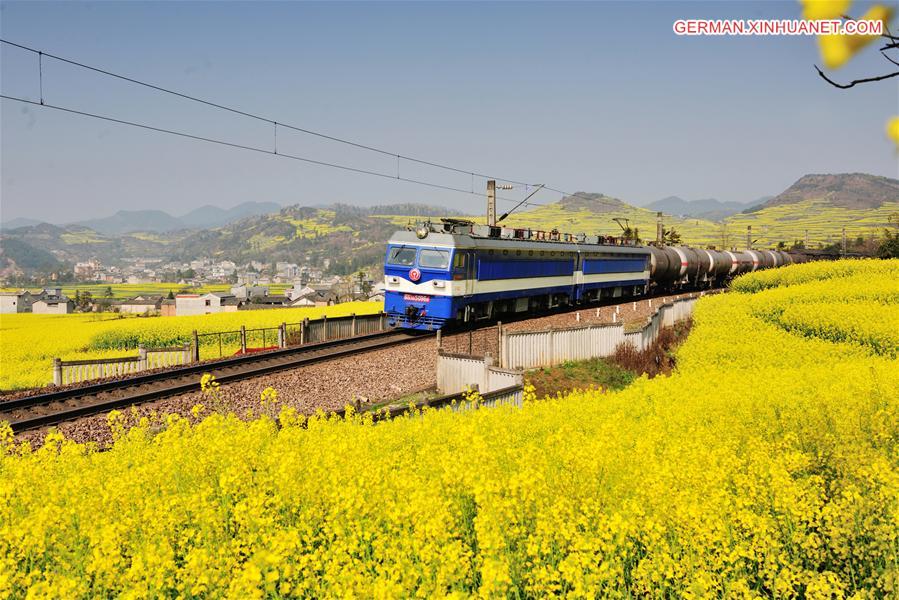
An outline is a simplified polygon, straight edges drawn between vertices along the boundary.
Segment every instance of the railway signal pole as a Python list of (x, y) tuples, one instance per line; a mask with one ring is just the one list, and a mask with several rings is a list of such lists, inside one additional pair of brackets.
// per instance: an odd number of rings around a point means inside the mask
[(656, 241), (659, 246), (663, 245), (664, 238), (663, 219), (663, 214), (660, 210), (657, 213), (657, 222), (656, 237)]

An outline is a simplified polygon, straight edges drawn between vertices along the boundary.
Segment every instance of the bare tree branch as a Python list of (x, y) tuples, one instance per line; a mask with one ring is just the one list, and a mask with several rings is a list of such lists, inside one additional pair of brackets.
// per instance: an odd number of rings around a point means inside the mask
[(847, 84), (840, 84), (827, 77), (822, 70), (815, 65), (815, 67), (820, 77), (835, 87), (842, 89), (846, 89), (851, 88), (858, 84), (879, 81), (894, 77), (899, 76), (899, 71), (884, 75), (875, 77), (854, 80)]
[(899, 62), (898, 62), (890, 57), (883, 51), (881, 51), (881, 53), (885, 59), (894, 64), (898, 66), (899, 66)]

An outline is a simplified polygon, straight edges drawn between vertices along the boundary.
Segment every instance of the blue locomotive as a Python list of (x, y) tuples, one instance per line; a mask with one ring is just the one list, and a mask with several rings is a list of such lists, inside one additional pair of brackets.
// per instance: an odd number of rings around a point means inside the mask
[(598, 301), (608, 298), (631, 298), (649, 293), (651, 286), (672, 289), (685, 286), (709, 287), (742, 272), (794, 262), (797, 258), (780, 251), (754, 251), (732, 252), (676, 247), (638, 246), (612, 237), (578, 235), (481, 225), (458, 219), (444, 219), (439, 223), (424, 222), (414, 230), (397, 231), (389, 240), (385, 260), (385, 311), (392, 326), (409, 329), (434, 330), (453, 323), (495, 318), (507, 314), (524, 313)]

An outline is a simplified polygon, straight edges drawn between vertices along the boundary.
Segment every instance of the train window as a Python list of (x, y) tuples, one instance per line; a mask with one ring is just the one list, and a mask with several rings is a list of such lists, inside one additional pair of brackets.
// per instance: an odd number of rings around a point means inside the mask
[(534, 251), (533, 250), (529, 250), (528, 256), (532, 256), (534, 255)]
[(449, 263), (449, 254), (447, 251), (437, 250), (422, 250), (419, 259), (419, 266), (426, 268), (431, 268), (444, 269), (448, 267)]
[(516, 250), (516, 255), (519, 256), (521, 255), (521, 250)]
[(503, 251), (503, 255), (508, 255), (508, 250), (504, 249)]
[(457, 251), (454, 256), (454, 268), (465, 268), (465, 253)]
[(410, 266), (414, 264), (416, 253), (416, 248), (412, 247), (395, 247), (390, 250), (390, 253), (388, 259), (388, 263), (391, 264), (405, 266)]

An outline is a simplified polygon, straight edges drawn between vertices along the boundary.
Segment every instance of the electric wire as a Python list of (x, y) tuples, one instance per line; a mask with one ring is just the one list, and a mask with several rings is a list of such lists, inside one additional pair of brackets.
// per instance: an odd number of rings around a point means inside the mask
[[(0, 93), (0, 99), (10, 100), (35, 106), (119, 124), (223, 146), (291, 159), (319, 166), (334, 168), (359, 174), (374, 176), (392, 180), (397, 180), (438, 189), (480, 196), (481, 194), (464, 189), (407, 177), (396, 176), (389, 174), (331, 162), (314, 159), (228, 141), (150, 125), (56, 105), (45, 102), (41, 103), (36, 101)], [(515, 199), (497, 196), (498, 200), (515, 203)]]
[[(526, 182), (490, 175), (389, 151), (376, 147), (275, 120), (271, 118), (194, 96), (60, 56), (1, 38), (0, 42), (39, 55), (40, 103), (5, 95), (0, 96), (6, 99), (28, 103), (100, 119), (209, 142), (291, 158), (318, 165), (339, 168), (360, 173), (406, 181), (480, 196), (474, 192), (474, 176), (524, 186), (531, 186)], [(45, 103), (43, 96), (43, 77), (42, 60), (44, 56), (68, 64), (150, 89), (231, 113), (274, 125), (274, 153), (262, 149), (146, 125)], [(308, 158), (286, 155), (277, 151), (277, 130), (278, 126), (291, 130), (376, 153), (397, 158), (397, 175), (393, 176), (373, 171)], [(443, 185), (400, 177), (400, 160), (472, 176), (472, 187), (470, 191)], [(572, 197), (591, 198), (578, 193), (572, 193), (545, 185), (546, 190)], [(547, 205), (543, 203), (527, 201), (523, 205), (534, 207)], [(514, 202), (516, 200), (497, 196), (497, 199)]]

